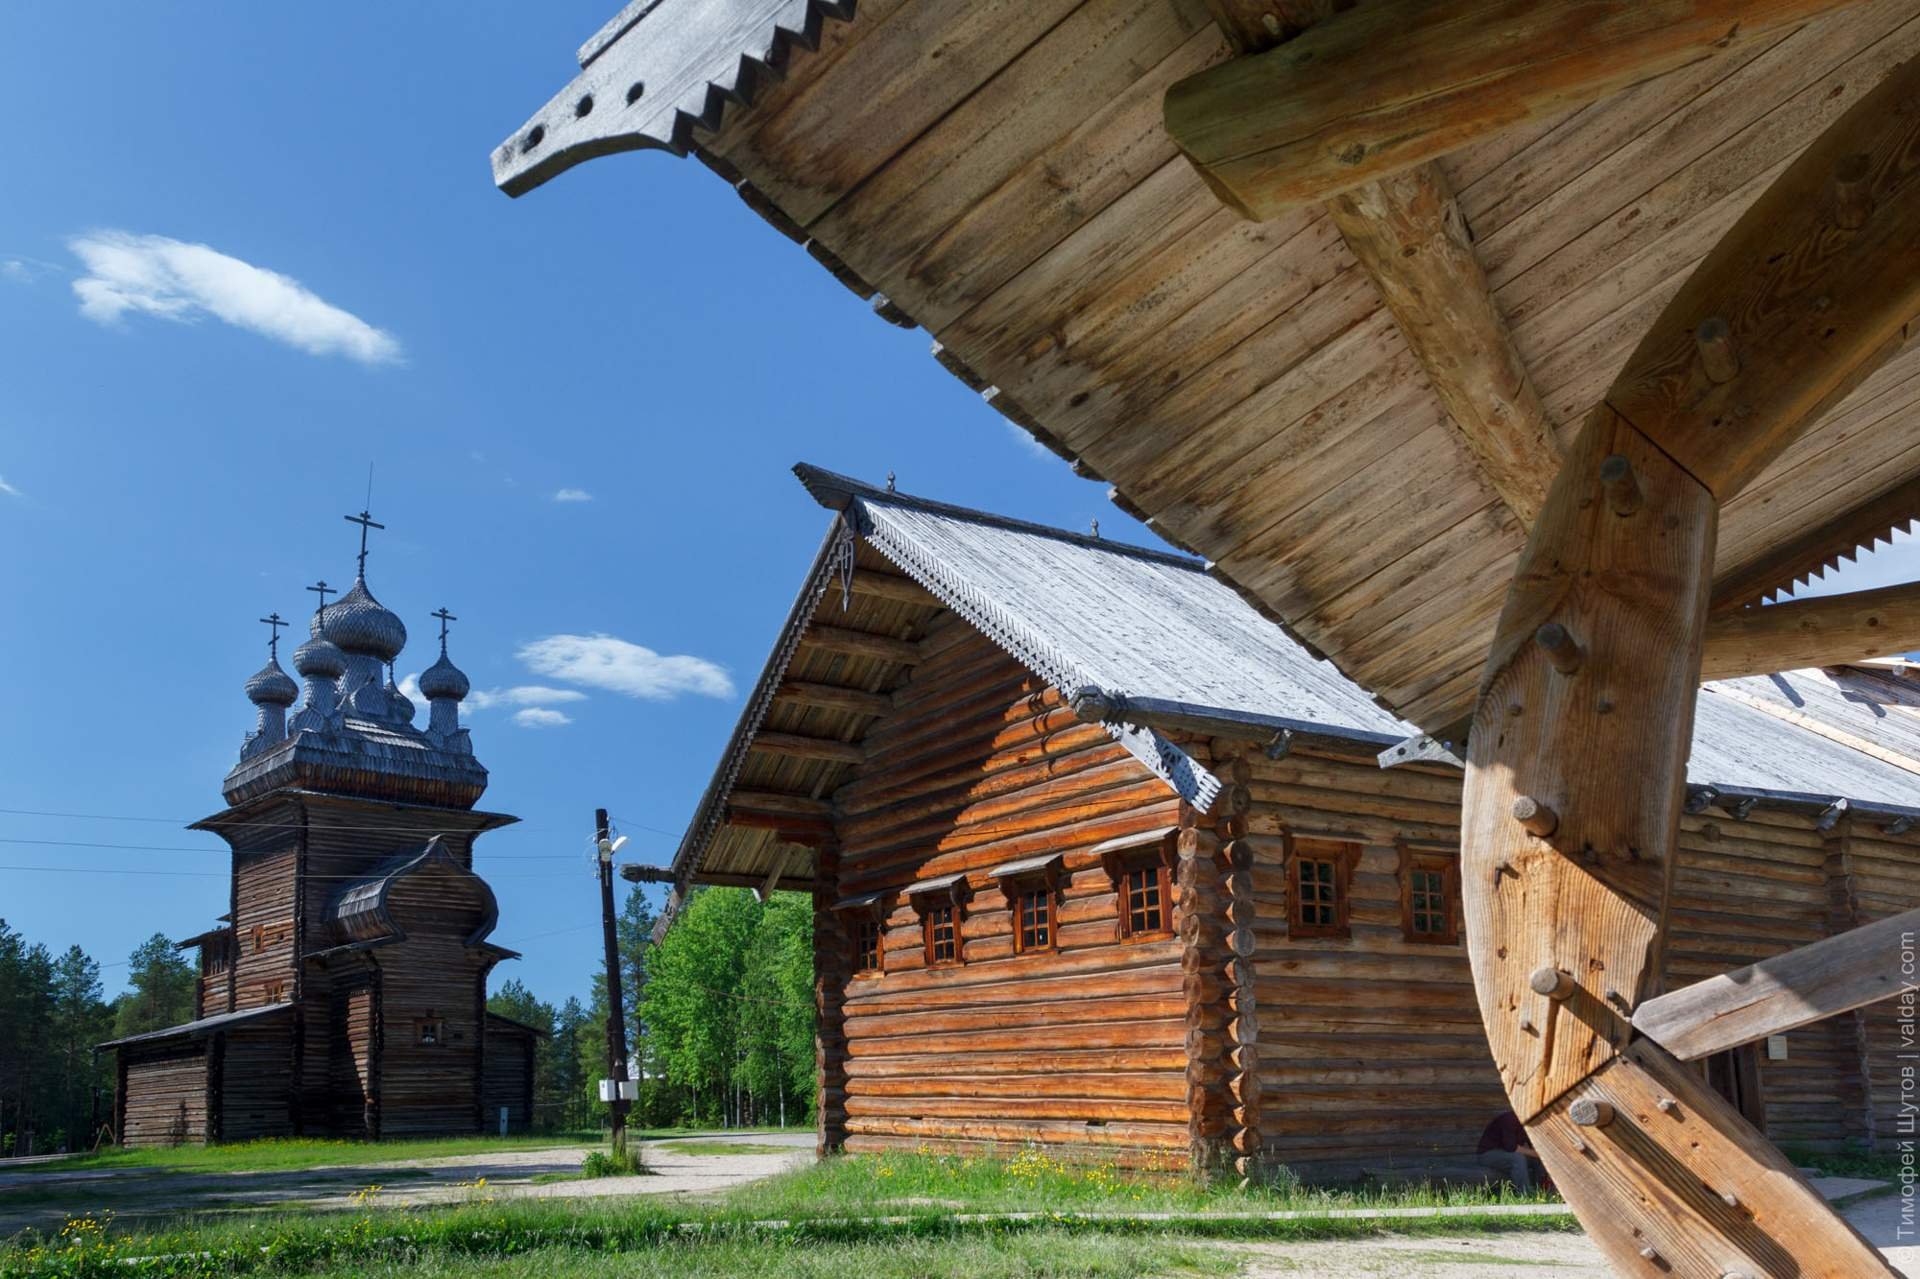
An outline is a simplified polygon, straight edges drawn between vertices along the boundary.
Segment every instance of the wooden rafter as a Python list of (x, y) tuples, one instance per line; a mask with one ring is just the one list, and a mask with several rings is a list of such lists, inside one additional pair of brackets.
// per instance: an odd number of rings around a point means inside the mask
[(866, 757), (863, 749), (855, 743), (798, 734), (764, 731), (755, 734), (752, 743), (752, 750), (795, 758), (847, 763), (859, 763)]
[(810, 681), (787, 681), (780, 685), (775, 695), (776, 702), (816, 707), (865, 715), (878, 716), (888, 713), (894, 707), (891, 698), (885, 694)]
[(1726, 974), (1719, 975), (1647, 1001), (1634, 1012), (1633, 1025), (1679, 1059), (1689, 1062), (1900, 994), (1905, 982), (1899, 969), (1903, 938), (1920, 929), (1920, 909), (1844, 932)]
[(1746, 609), (1713, 617), (1706, 628), (1702, 679), (1711, 680), (1865, 660), (1920, 649), (1920, 584), (1905, 585)]
[(1429, 0), (1368, 0), (1268, 52), (1224, 63), (1178, 82), (1168, 92), (1164, 109), (1168, 132), (1223, 201), (1250, 217), (1265, 220), (1443, 155), (1491, 133), (1579, 106), (1647, 79), (1722, 52), (1735, 43), (1843, 6), (1848, 0), (1489, 0), (1469, 5), (1432, 4)]
[(1736, 571), (1715, 580), (1713, 606), (1716, 612), (1738, 609), (1757, 602), (1778, 591), (1791, 591), (1796, 585), (1818, 577), (1858, 551), (1890, 537), (1895, 531), (1907, 531), (1920, 515), (1920, 476), (1916, 476), (1816, 527), (1795, 536), (1776, 549)]
[(857, 569), (852, 575), (853, 594), (930, 607), (941, 607), (940, 601), (917, 582), (905, 576), (864, 569)]
[(816, 624), (809, 626), (801, 641), (801, 647), (909, 664), (918, 663), (922, 651), (916, 643), (889, 636), (847, 628)]
[(1329, 213), (1348, 245), (1373, 280), (1450, 417), (1490, 484), (1528, 528), (1536, 519), (1560, 460), (1548, 415), (1494, 298), (1451, 189), (1438, 169), (1428, 163), (1348, 191), (1329, 202)]

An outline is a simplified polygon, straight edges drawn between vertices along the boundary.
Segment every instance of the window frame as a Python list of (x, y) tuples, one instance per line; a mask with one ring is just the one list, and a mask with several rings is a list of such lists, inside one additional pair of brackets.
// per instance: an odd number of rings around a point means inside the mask
[[(1351, 939), (1351, 898), (1352, 876), (1364, 850), (1359, 842), (1332, 836), (1310, 835), (1288, 835), (1285, 871), (1288, 935), (1293, 938), (1343, 940)], [(1329, 923), (1305, 923), (1301, 914), (1304, 902), (1300, 889), (1300, 865), (1306, 861), (1332, 863), (1334, 867), (1333, 898), (1333, 921)]]
[[(945, 969), (961, 967), (966, 963), (964, 925), (967, 915), (968, 884), (964, 874), (954, 874), (911, 886), (905, 891), (910, 903), (920, 918), (923, 964), (928, 969)], [(947, 959), (935, 959), (934, 919), (936, 911), (951, 910), (953, 956)]]
[[(1116, 939), (1122, 943), (1164, 941), (1174, 936), (1174, 866), (1177, 858), (1178, 834), (1176, 829), (1162, 832), (1150, 832), (1131, 842), (1102, 848), (1102, 861), (1116, 893)], [(1132, 923), (1127, 880), (1131, 873), (1147, 867), (1155, 868), (1160, 897), (1161, 924), (1159, 928), (1135, 930)]]
[[(1019, 955), (1057, 953), (1059, 946), (1059, 893), (1055, 877), (1043, 875), (1024, 875), (1003, 882), (1002, 891), (1008, 898), (1012, 921), (1013, 953)], [(1029, 945), (1025, 940), (1023, 914), (1027, 898), (1038, 897), (1044, 901), (1047, 913), (1046, 940), (1045, 945)]]
[[(445, 1018), (430, 1013), (426, 1016), (413, 1018), (414, 1034), (413, 1046), (436, 1048), (446, 1047), (448, 1043), (446, 1032)], [(427, 1037), (428, 1027), (434, 1028), (432, 1038)]]
[[(885, 971), (885, 925), (877, 908), (870, 908), (864, 911), (851, 912), (849, 936), (850, 946), (851, 976), (883, 975)], [(872, 965), (865, 964), (866, 948), (863, 943), (862, 930), (869, 927), (873, 929)]]
[[(1398, 873), (1403, 939), (1410, 944), (1451, 946), (1460, 944), (1462, 912), (1460, 884), (1460, 861), (1458, 849), (1447, 845), (1426, 844), (1403, 840), (1398, 842), (1399, 864)], [(1413, 894), (1415, 873), (1438, 873), (1441, 879), (1441, 903), (1445, 926), (1440, 932), (1422, 931), (1416, 927)]]

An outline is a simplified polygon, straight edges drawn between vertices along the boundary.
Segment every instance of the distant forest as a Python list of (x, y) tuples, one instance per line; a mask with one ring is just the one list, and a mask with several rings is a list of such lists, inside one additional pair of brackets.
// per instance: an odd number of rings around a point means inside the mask
[[(649, 943), (655, 916), (638, 888), (630, 892), (617, 925), (631, 1066), (642, 1082), (629, 1122), (647, 1126), (800, 1124), (811, 1116), (814, 1073), (811, 900), (798, 894), (776, 894), (763, 904), (744, 888), (696, 890), (662, 944)], [(197, 968), (166, 936), (154, 934), (131, 953), (127, 991), (111, 1001), (104, 999), (100, 964), (75, 945), (59, 955), (27, 941), (0, 918), (0, 1157), (91, 1147), (112, 1119), (113, 1055), (92, 1051), (101, 1042), (191, 1021)], [(604, 1125), (608, 1108), (598, 1100), (598, 1081), (607, 1076), (605, 979), (595, 966), (588, 1000), (544, 1001), (517, 979), (506, 980), (488, 1000), (490, 1010), (546, 1032), (536, 1057), (535, 1127), (551, 1131), (575, 1131)]]

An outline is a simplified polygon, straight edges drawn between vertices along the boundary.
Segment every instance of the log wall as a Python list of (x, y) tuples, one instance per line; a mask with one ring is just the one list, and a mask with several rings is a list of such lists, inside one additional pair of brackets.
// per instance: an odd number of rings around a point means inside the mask
[[(1866, 1099), (1863, 1137), (1878, 1151), (1893, 1152), (1916, 1134), (1911, 1087), (1916, 1017), (1915, 1000), (1904, 995), (1871, 1005), (1845, 1019), (1855, 1040), (1865, 1052), (1860, 1087)], [(1910, 836), (1890, 837), (1869, 818), (1848, 818), (1840, 858), (1846, 875), (1835, 890), (1836, 915), (1857, 924), (1871, 923), (1913, 908), (1920, 895), (1920, 862)], [(1900, 964), (1902, 983), (1920, 983), (1920, 937), (1903, 938)]]
[[(458, 896), (464, 883), (439, 874), (423, 873), (401, 879), (391, 890), (391, 912), (406, 930), (406, 939), (378, 951), (381, 972), (380, 1097), (380, 1136), (385, 1137), (477, 1131), (480, 1125), (480, 1082), (483, 1058), (484, 976), (491, 963), (470, 950), (465, 941), (480, 923), (480, 903)], [(428, 1019), (440, 1023), (439, 1043), (421, 1044), (418, 1025)]]
[(219, 1141), (237, 1141), (292, 1134), (293, 1130), (288, 1068), (291, 1056), (290, 1019), (270, 1017), (266, 1026), (242, 1026), (221, 1035), (214, 1051), (220, 1063), (217, 1097)]
[(489, 1022), (485, 1031), (485, 1054), (481, 1096), (482, 1132), (494, 1135), (500, 1133), (500, 1111), (507, 1111), (507, 1131), (512, 1134), (530, 1130), (533, 1099), (535, 1038), (530, 1032)]
[(122, 1050), (120, 1141), (125, 1146), (161, 1146), (204, 1141), (207, 1137), (208, 1103), (208, 1058), (206, 1041), (150, 1047), (131, 1046)]
[[(831, 1085), (843, 1074), (845, 1147), (853, 1152), (915, 1147), (973, 1152), (1035, 1142), (1132, 1164), (1184, 1166), (1189, 1155), (1187, 1026), (1180, 943), (1171, 933), (1122, 943), (1118, 937), (1118, 894), (1094, 846), (1113, 838), (1171, 828), (1180, 808), (1170, 791), (1097, 726), (1079, 724), (1060, 697), (983, 639), (968, 635), (924, 660), (864, 741), (870, 758), (836, 794), (837, 873), (824, 902), (884, 891), (884, 973), (845, 978), (840, 1006), (824, 991), (821, 1006), (843, 1022), (844, 1058), (836, 1055), (835, 1017), (822, 1017), (823, 1144), (841, 1121)], [(1061, 852), (1053, 950), (1016, 955), (1010, 902), (988, 871), (1009, 861)], [(902, 891), (917, 881), (959, 873), (965, 876), (959, 964), (929, 966), (918, 912)], [(822, 908), (819, 935), (851, 945), (850, 921)]]

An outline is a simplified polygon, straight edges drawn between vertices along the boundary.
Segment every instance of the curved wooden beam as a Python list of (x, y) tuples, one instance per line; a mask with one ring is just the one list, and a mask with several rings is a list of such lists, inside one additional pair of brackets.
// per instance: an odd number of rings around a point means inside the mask
[[(1471, 963), (1490, 1046), (1508, 1094), (1559, 1187), (1621, 1274), (1864, 1276), (1894, 1274), (1753, 1127), (1653, 1041), (1635, 1037), (1632, 1018), (1658, 971), (1709, 601), (1719, 507), (1831, 403), (1875, 368), (1920, 302), (1911, 231), (1920, 215), (1920, 59), (1898, 70), (1819, 138), (1734, 227), (1664, 312), (1570, 450), (1524, 551), (1496, 635), (1469, 745), (1463, 817), (1462, 884)], [(1836, 171), (1867, 187), (1832, 199)], [(1847, 211), (1860, 197), (1872, 208), (1864, 220)]]

